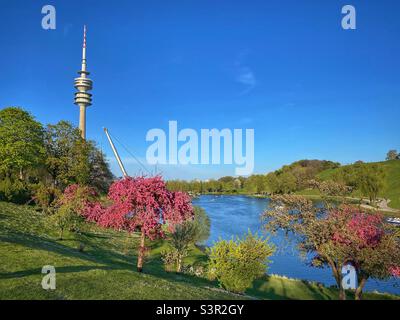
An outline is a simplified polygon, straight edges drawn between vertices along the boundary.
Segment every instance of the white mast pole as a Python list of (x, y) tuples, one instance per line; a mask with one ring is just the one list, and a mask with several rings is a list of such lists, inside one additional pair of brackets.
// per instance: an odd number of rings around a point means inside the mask
[(124, 178), (128, 177), (128, 175), (126, 171), (118, 153), (110, 136), (108, 132), (107, 128), (104, 128), (104, 131), (107, 137), (113, 151), (115, 157), (121, 170), (123, 174)]

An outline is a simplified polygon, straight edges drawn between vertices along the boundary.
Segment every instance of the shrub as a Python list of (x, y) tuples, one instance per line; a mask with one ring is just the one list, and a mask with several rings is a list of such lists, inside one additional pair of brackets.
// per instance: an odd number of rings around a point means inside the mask
[(206, 274), (206, 269), (204, 266), (200, 265), (185, 265), (182, 267), (182, 271), (185, 275), (186, 274), (198, 277), (204, 277)]
[(18, 204), (25, 204), (31, 199), (31, 195), (29, 189), (23, 182), (18, 180), (14, 181), (9, 178), (5, 178), (4, 180), (0, 181), (0, 200), (5, 201), (12, 202)]
[(244, 293), (246, 289), (250, 288), (254, 280), (263, 275), (267, 270), (266, 264), (270, 262), (267, 258), (272, 255), (275, 250), (273, 246), (268, 243), (268, 239), (263, 240), (249, 231), (246, 237), (228, 241), (222, 240), (214, 244), (212, 248), (208, 249), (208, 253), (210, 258), (209, 269), (212, 274), (210, 278), (215, 277), (226, 290), (238, 293)]
[(176, 271), (177, 253), (177, 251), (175, 250), (171, 250), (169, 251), (165, 251), (161, 252), (161, 255), (164, 266), (165, 271), (169, 272), (173, 272)]
[(86, 210), (92, 199), (96, 196), (96, 192), (91, 188), (86, 186), (70, 185), (59, 198), (56, 204), (57, 208), (55, 214), (51, 216), (50, 221), (58, 228), (60, 233), (59, 236), (62, 240), (64, 231), (68, 229), (68, 230), (77, 234), (81, 233), (82, 229), (85, 225), (84, 223)]
[(73, 207), (67, 204), (64, 204), (59, 207), (55, 214), (50, 217), (50, 220), (55, 227), (59, 230), (59, 239), (61, 240), (63, 239), (64, 231), (66, 230), (77, 233), (81, 232), (81, 228), (84, 218), (80, 214), (75, 211)]
[(58, 198), (60, 197), (61, 193), (57, 188), (51, 186), (47, 186), (43, 184), (39, 184), (35, 190), (33, 199), (38, 206), (46, 213), (50, 213)]

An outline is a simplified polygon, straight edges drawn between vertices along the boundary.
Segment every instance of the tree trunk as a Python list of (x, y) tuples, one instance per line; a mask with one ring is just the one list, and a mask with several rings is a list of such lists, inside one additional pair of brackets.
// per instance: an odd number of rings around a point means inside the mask
[(329, 258), (328, 260), (330, 265), (339, 290), (339, 300), (346, 300), (346, 295), (345, 290), (342, 285), (342, 281), (341, 270), (340, 266), (336, 266), (336, 264), (332, 261)]
[(340, 285), (339, 290), (339, 300), (346, 300), (346, 294), (344, 288), (343, 289), (342, 285)]
[(144, 257), (145, 251), (145, 232), (143, 228), (142, 228), (141, 232), (140, 241), (139, 251), (138, 255), (137, 270), (138, 272), (142, 272), (143, 268)]
[(362, 300), (362, 292), (365, 285), (367, 281), (367, 278), (362, 278), (355, 292), (355, 300)]
[(177, 273), (180, 273), (182, 269), (182, 258), (179, 254), (177, 261)]

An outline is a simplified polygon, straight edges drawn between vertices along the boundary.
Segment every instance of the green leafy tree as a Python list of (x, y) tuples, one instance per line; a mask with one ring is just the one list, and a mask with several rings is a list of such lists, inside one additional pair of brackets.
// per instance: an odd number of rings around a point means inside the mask
[(218, 279), (221, 285), (228, 290), (237, 293), (244, 293), (246, 289), (250, 288), (254, 280), (264, 275), (267, 270), (266, 264), (270, 262), (268, 259), (274, 252), (274, 247), (267, 242), (269, 241), (260, 238), (249, 231), (247, 235), (241, 239), (231, 240), (222, 240), (214, 244), (212, 248), (208, 249), (208, 253), (210, 258), (209, 267), (209, 272)]
[(318, 256), (312, 260), (311, 264), (316, 267), (321, 267), (325, 265), (329, 265), (338, 286), (340, 294), (340, 299), (345, 299), (345, 292), (342, 286), (342, 278), (341, 269), (345, 262), (342, 252), (329, 250), (324, 246), (331, 241), (336, 231), (341, 229), (344, 222), (340, 220), (333, 220), (329, 223), (321, 217), (321, 210), (315, 206), (312, 201), (301, 196), (293, 195), (279, 195), (271, 198), (269, 209), (264, 212), (263, 215), (266, 230), (273, 233), (282, 230), (293, 235), (297, 241), (298, 248), (302, 256), (313, 255)]
[(61, 121), (54, 125), (48, 125), (45, 134), (46, 160), (46, 166), (54, 185), (63, 190), (67, 186), (74, 183), (83, 182), (89, 173), (89, 169), (87, 163), (81, 163), (83, 158), (87, 156), (86, 152), (82, 153), (84, 150), (84, 143), (80, 135), (79, 129), (75, 128), (69, 122)]
[(103, 152), (97, 148), (93, 141), (86, 141), (86, 147), (88, 150), (89, 174), (88, 179), (88, 184), (94, 188), (99, 192), (106, 193), (114, 179), (114, 176), (111, 171), (109, 165)]
[(387, 153), (386, 160), (396, 160), (400, 159), (400, 154), (396, 151), (398, 150), (391, 150)]
[(9, 107), (0, 111), (0, 172), (7, 177), (11, 177), (16, 173), (21, 181), (26, 178), (25, 174), (27, 169), (37, 167), (42, 163), (44, 154), (43, 137), (43, 130), (42, 126), (39, 122), (35, 121), (31, 114), (18, 107)]
[(195, 230), (193, 242), (197, 244), (201, 244), (202, 243), (208, 239), (210, 235), (210, 231), (211, 223), (209, 218), (207, 214), (203, 208), (196, 206), (194, 208), (194, 217), (192, 221), (188, 221), (188, 223), (192, 223), (194, 226)]
[(265, 175), (252, 175), (247, 179), (246, 183), (246, 187), (247, 191), (251, 193), (262, 194), (266, 192), (267, 190), (267, 183), (266, 185), (267, 180)]
[(385, 187), (385, 174), (382, 168), (381, 168), (376, 165), (362, 165), (357, 175), (357, 184), (363, 194), (369, 197), (371, 203), (375, 203), (376, 200), (379, 194)]
[(205, 211), (200, 207), (195, 206), (194, 209), (194, 214), (193, 219), (186, 220), (184, 223), (177, 225), (171, 235), (171, 241), (170, 243), (173, 249), (162, 253), (164, 264), (167, 270), (171, 269), (171, 267), (175, 267), (176, 272), (182, 272), (183, 260), (189, 253), (190, 246), (197, 244), (200, 244), (209, 238), (210, 232), (210, 220)]
[(46, 160), (46, 166), (52, 181), (53, 185), (60, 189), (64, 189), (68, 185), (76, 183), (81, 184), (86, 184), (94, 187), (99, 191), (106, 192), (113, 179), (113, 176), (102, 152), (96, 148), (94, 142), (90, 141), (86, 141), (81, 138), (79, 129), (73, 126), (69, 122), (61, 121), (55, 125), (48, 125), (45, 134)]
[(272, 173), (267, 174), (266, 179), (266, 183), (268, 192), (271, 194), (275, 194), (279, 192), (279, 181), (275, 173), (274, 172), (270, 172)]
[(292, 233), (302, 256), (311, 257), (311, 265), (315, 267), (330, 267), (339, 289), (339, 298), (345, 300), (346, 296), (342, 283), (343, 277), (341, 271), (343, 266), (348, 262), (352, 262), (356, 268), (359, 282), (359, 286), (356, 291), (356, 299), (360, 299), (365, 283), (369, 278), (386, 279), (395, 274), (400, 264), (400, 254), (397, 237), (392, 227), (390, 227), (380, 215), (362, 212), (359, 208), (346, 205), (334, 206), (324, 205), (325, 210), (321, 213), (321, 208), (314, 205), (312, 201), (300, 196), (284, 195), (271, 198), (270, 208), (263, 214), (266, 230), (273, 232), (283, 230), (288, 233)]

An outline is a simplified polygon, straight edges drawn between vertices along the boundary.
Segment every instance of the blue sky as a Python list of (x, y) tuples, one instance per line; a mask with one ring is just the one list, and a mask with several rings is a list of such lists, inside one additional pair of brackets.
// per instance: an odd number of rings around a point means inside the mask
[[(87, 138), (94, 139), (110, 158), (113, 171), (120, 175), (102, 130), (104, 125), (138, 157), (144, 160), (148, 143), (145, 139), (147, 131), (153, 128), (168, 129), (168, 121), (177, 120), (179, 129), (224, 128), (255, 128), (255, 172), (264, 173), (299, 159), (326, 159), (347, 163), (358, 160), (381, 161), (389, 149), (400, 149), (400, 34), (400, 1), (333, 1), (296, 0), (262, 1), (151, 1), (50, 1), (0, 0), (0, 107), (18, 105), (28, 110), (44, 123), (54, 123), (62, 119), (78, 124), (78, 109), (73, 103), (73, 80), (80, 65), (83, 24), (88, 25), (88, 68), (94, 81), (93, 106), (88, 109)], [(232, 166), (166, 166), (161, 169), (166, 178), (202, 179), (235, 174)], [(350, 3), (357, 9), (357, 30), (342, 30), (341, 25), (341, 7)], [(57, 30), (41, 29), (41, 7), (47, 4), (53, 4), (57, 11)], [(139, 166), (117, 143), (129, 173), (135, 175)]]

